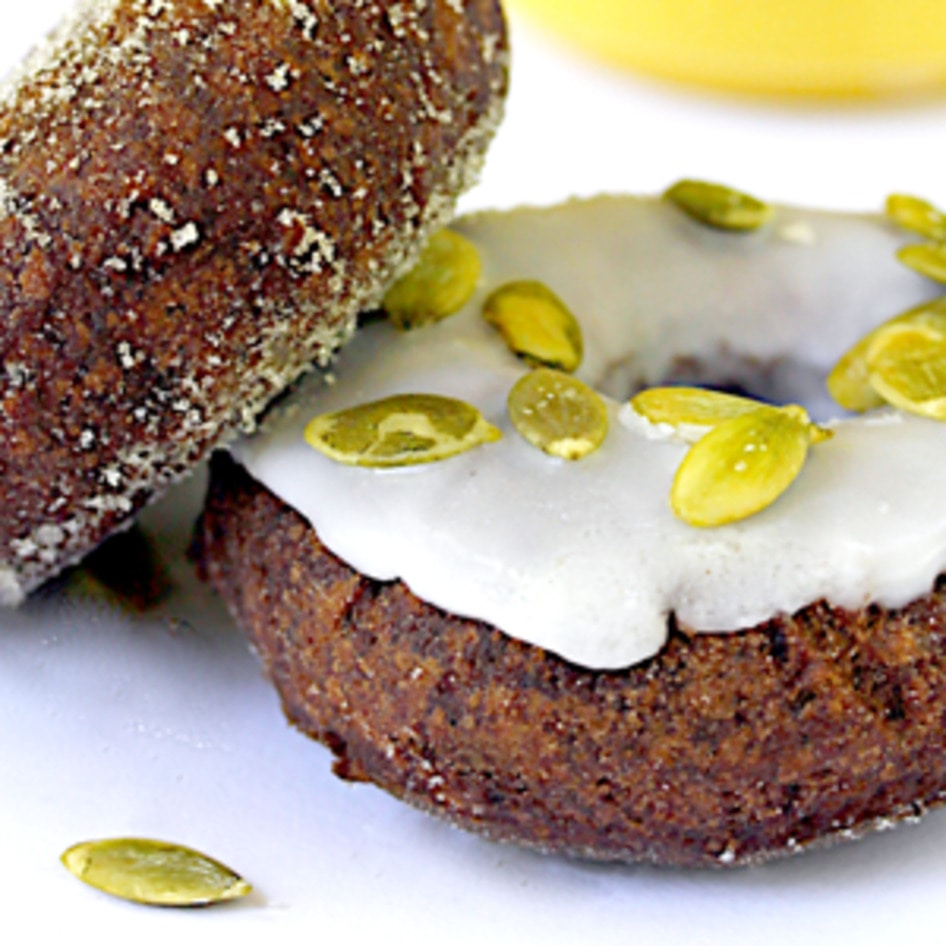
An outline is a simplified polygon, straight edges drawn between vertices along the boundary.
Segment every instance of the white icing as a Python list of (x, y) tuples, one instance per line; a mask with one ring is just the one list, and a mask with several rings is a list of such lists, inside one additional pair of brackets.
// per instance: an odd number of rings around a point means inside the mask
[[(435, 326), (403, 335), (381, 322), (366, 327), (339, 357), (331, 384), (313, 375), (258, 437), (238, 443), (234, 452), (252, 475), (308, 518), (326, 545), (355, 568), (379, 580), (402, 578), (417, 595), (449, 611), (490, 622), (507, 633), (591, 668), (619, 668), (655, 654), (666, 638), (669, 615), (697, 631), (739, 630), (824, 597), (839, 606), (902, 605), (927, 591), (946, 562), (946, 513), (941, 472), (946, 456), (946, 425), (887, 410), (861, 418), (831, 420), (836, 436), (814, 448), (801, 477), (775, 505), (749, 520), (715, 529), (694, 529), (675, 519), (668, 506), (669, 486), (687, 445), (642, 421), (623, 401), (635, 387), (664, 380), (679, 358), (712, 363), (718, 379), (733, 365), (738, 376), (805, 403), (823, 419), (838, 411), (818, 394), (825, 374), (843, 350), (878, 323), (935, 294), (932, 285), (895, 262), (893, 253), (906, 237), (878, 217), (836, 215), (781, 208), (773, 225), (753, 234), (724, 234), (697, 224), (661, 201), (603, 197), (553, 208), (478, 215), (455, 224), (479, 247), (483, 263), (481, 287), (461, 313)], [(507, 421), (505, 403), (509, 388), (525, 369), (479, 315), (485, 295), (506, 280), (539, 278), (564, 298), (582, 323), (587, 350), (579, 376), (619, 400), (609, 401), (612, 429), (600, 450), (578, 463), (553, 459), (525, 443)], [(449, 394), (474, 404), (503, 431), (503, 439), (441, 463), (386, 471), (344, 467), (321, 456), (303, 442), (302, 429), (312, 415), (407, 391)]]

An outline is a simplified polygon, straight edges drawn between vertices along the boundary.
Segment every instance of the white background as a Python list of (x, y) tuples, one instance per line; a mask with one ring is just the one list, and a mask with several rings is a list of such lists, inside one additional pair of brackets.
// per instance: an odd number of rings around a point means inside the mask
[[(866, 841), (753, 870), (713, 873), (598, 866), (549, 858), (479, 841), (406, 808), (371, 787), (346, 785), (331, 777), (329, 753), (289, 730), (254, 660), (218, 605), (195, 583), (181, 555), (199, 493), (195, 486), (176, 493), (147, 516), (180, 585), (175, 598), (151, 619), (135, 619), (54, 593), (0, 619), (0, 925), (23, 942), (91, 933), (103, 940), (206, 942), (212, 936), (235, 942), (432, 942), (467, 943), (508, 942), (660, 944), (820, 943), (842, 938), (860, 943), (941, 942), (946, 936), (946, 813)], [(882, 106), (817, 107), (737, 101), (662, 86), (590, 66), (515, 20), (513, 90), (508, 113), (480, 187), (464, 201), (465, 208), (553, 201), (574, 193), (659, 190), (682, 175), (724, 180), (768, 198), (861, 209), (879, 207), (889, 190), (909, 190), (946, 203), (946, 99)], [(203, 848), (239, 868), (258, 890), (247, 902), (199, 912), (154, 911), (114, 901), (74, 881), (57, 862), (65, 846), (88, 837), (125, 834), (165, 837)], [(0, 67), (9, 67), (67, 4), (67, 0), (4, 4)]]

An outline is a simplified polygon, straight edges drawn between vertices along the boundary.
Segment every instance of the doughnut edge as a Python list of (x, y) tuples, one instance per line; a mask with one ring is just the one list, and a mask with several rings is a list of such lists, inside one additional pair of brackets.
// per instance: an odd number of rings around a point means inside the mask
[(489, 839), (580, 858), (679, 867), (723, 868), (753, 865), (915, 821), (946, 798), (946, 744), (939, 723), (946, 685), (946, 607), (944, 583), (903, 610), (848, 612), (818, 602), (744, 632), (694, 635), (672, 624), (667, 644), (656, 657), (621, 672), (584, 670), (477, 621), (464, 620), (419, 601), (400, 582), (378, 583), (359, 575), (325, 549), (309, 524), (224, 455), (218, 455), (193, 551), (203, 576), (220, 595), (276, 687), (290, 723), (334, 752), (336, 774), (351, 781), (370, 781), (413, 806)]

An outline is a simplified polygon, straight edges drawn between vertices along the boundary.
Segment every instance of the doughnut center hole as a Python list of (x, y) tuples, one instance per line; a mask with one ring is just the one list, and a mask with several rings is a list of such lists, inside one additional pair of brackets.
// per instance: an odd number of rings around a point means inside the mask
[(769, 362), (761, 362), (727, 352), (721, 352), (711, 358), (704, 359), (693, 357), (678, 358), (655, 384), (702, 387), (752, 398), (775, 405), (798, 404), (805, 408), (815, 422), (825, 422), (841, 416), (844, 412), (830, 396), (825, 385), (826, 373), (825, 368), (788, 357)]

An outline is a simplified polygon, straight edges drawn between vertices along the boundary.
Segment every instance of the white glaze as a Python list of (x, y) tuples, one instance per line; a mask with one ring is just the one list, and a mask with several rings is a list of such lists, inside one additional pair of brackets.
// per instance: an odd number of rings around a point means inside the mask
[[(709, 530), (690, 528), (673, 517), (667, 502), (672, 477), (687, 448), (672, 437), (661, 436), (618, 400), (610, 401), (612, 427), (602, 449), (578, 463), (553, 459), (524, 443), (506, 419), (505, 395), (525, 368), (479, 315), (485, 294), (511, 278), (540, 278), (568, 303), (583, 325), (587, 350), (579, 376), (621, 401), (638, 386), (662, 381), (679, 357), (714, 363), (717, 378), (732, 364), (748, 383), (808, 404), (815, 414), (827, 418), (822, 378), (843, 350), (878, 323), (937, 293), (934, 286), (895, 262), (894, 250), (908, 238), (878, 217), (835, 215), (779, 207), (774, 225), (754, 234), (727, 234), (705, 228), (659, 200), (601, 198), (548, 209), (477, 215), (455, 224), (479, 247), (483, 262), (481, 288), (461, 313), (433, 327), (402, 335), (383, 323), (371, 324), (342, 352), (331, 384), (313, 375), (259, 436), (239, 443), (234, 452), (250, 473), (309, 519), (326, 545), (355, 568), (379, 580), (401, 578), (422, 598), (454, 613), (479, 619), (585, 667), (624, 667), (654, 654), (665, 640), (669, 614), (696, 631), (723, 631), (748, 627), (821, 598), (852, 608), (874, 601), (897, 607), (928, 591), (946, 561), (946, 509), (941, 482), (946, 450), (946, 425), (890, 411), (833, 422), (837, 436), (815, 448), (800, 478), (772, 508), (744, 522)], [(437, 464), (386, 471), (342, 467), (306, 446), (301, 432), (310, 416), (408, 390), (453, 395), (474, 404), (505, 433), (502, 440)]]

